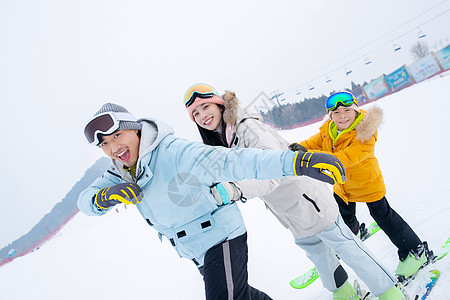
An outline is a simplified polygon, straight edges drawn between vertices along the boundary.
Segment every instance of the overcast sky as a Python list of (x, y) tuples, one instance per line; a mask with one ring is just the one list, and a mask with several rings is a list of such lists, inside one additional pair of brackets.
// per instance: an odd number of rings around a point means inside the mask
[[(198, 140), (195, 127), (188, 117), (182, 103), (183, 94), (192, 83), (208, 82), (220, 91), (233, 90), (244, 104), (249, 103), (262, 92), (270, 96), (275, 91), (284, 92), (290, 102), (349, 87), (351, 80), (362, 83), (413, 61), (408, 48), (418, 40), (417, 33), (421, 29), (427, 36), (423, 39), (433, 51), (450, 43), (450, 1), (430, 0), (367, 1), (363, 0), (325, 1), (320, 0), (274, 1), (116, 1), (100, 0), (52, 1), (0, 0), (0, 98), (3, 114), (0, 119), (2, 131), (0, 153), (3, 159), (1, 173), (0, 248), (26, 232), (65, 195), (102, 153), (99, 149), (87, 145), (82, 132), (87, 120), (107, 101), (122, 104), (138, 117), (153, 116), (170, 123), (180, 136)], [(403, 49), (394, 53), (393, 44), (400, 44)], [(364, 65), (365, 58), (371, 59), (372, 65)], [(323, 83), (327, 76), (334, 80), (328, 84)], [(353, 71), (349, 76), (344, 75), (347, 68)], [(312, 92), (308, 86), (316, 86)]]

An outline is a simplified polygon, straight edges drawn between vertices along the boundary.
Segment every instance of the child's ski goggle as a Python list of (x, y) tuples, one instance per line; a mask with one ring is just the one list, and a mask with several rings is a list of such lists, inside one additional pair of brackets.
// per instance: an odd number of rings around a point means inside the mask
[(108, 135), (112, 133), (118, 129), (120, 121), (129, 121), (136, 122), (137, 120), (132, 114), (123, 112), (107, 112), (95, 116), (89, 121), (85, 128), (84, 132), (86, 137), (88, 141), (91, 145), (98, 145), (100, 141), (99, 141), (97, 136), (99, 133), (104, 135)]
[(327, 113), (330, 111), (334, 110), (340, 105), (347, 106), (351, 106), (354, 102), (358, 107), (358, 103), (356, 99), (351, 93), (347, 92), (339, 92), (332, 95), (326, 100), (326, 105), (325, 103)]
[(209, 98), (213, 96), (214, 95), (216, 95), (220, 97), (220, 94), (211, 86), (207, 84), (196, 84), (192, 86), (186, 91), (186, 92), (184, 96), (184, 103), (186, 107), (189, 107), (194, 102), (196, 97), (203, 98)]

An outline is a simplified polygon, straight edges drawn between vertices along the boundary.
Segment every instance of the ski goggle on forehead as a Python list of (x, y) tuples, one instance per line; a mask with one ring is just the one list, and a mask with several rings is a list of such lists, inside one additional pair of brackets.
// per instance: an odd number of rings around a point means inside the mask
[(214, 95), (216, 95), (220, 97), (220, 94), (211, 86), (207, 84), (196, 84), (192, 86), (186, 91), (186, 92), (184, 96), (184, 103), (186, 107), (188, 107), (193, 103), (194, 103), (195, 98), (199, 97), (200, 98), (209, 98), (213, 96)]
[(85, 128), (84, 132), (86, 137), (88, 141), (91, 145), (98, 145), (100, 141), (98, 139), (97, 134), (109, 135), (118, 129), (120, 121), (131, 121), (136, 122), (137, 120), (133, 115), (129, 113), (119, 112), (107, 112), (95, 116), (89, 121)]
[(326, 104), (325, 104), (327, 112), (331, 111), (335, 109), (340, 105), (347, 106), (351, 106), (354, 102), (357, 106), (359, 104), (358, 103), (354, 96), (351, 93), (347, 92), (339, 92), (332, 95), (326, 100)]

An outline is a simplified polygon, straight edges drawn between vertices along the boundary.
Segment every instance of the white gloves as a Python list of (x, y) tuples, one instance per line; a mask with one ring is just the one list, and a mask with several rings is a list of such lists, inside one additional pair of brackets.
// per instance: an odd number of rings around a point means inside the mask
[(243, 200), (244, 203), (246, 199), (243, 196), (241, 191), (234, 183), (230, 182), (221, 182), (223, 183), (218, 183), (213, 185), (210, 189), (218, 205), (224, 205), (229, 203), (232, 201)]

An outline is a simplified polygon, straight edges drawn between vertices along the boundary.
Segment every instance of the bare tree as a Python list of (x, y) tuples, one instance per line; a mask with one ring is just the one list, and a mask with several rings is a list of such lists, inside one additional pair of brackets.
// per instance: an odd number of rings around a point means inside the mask
[(412, 54), (413, 58), (417, 60), (425, 56), (430, 53), (429, 47), (426, 42), (420, 41), (419, 41), (412, 45), (412, 46), (410, 50), (411, 54)]

